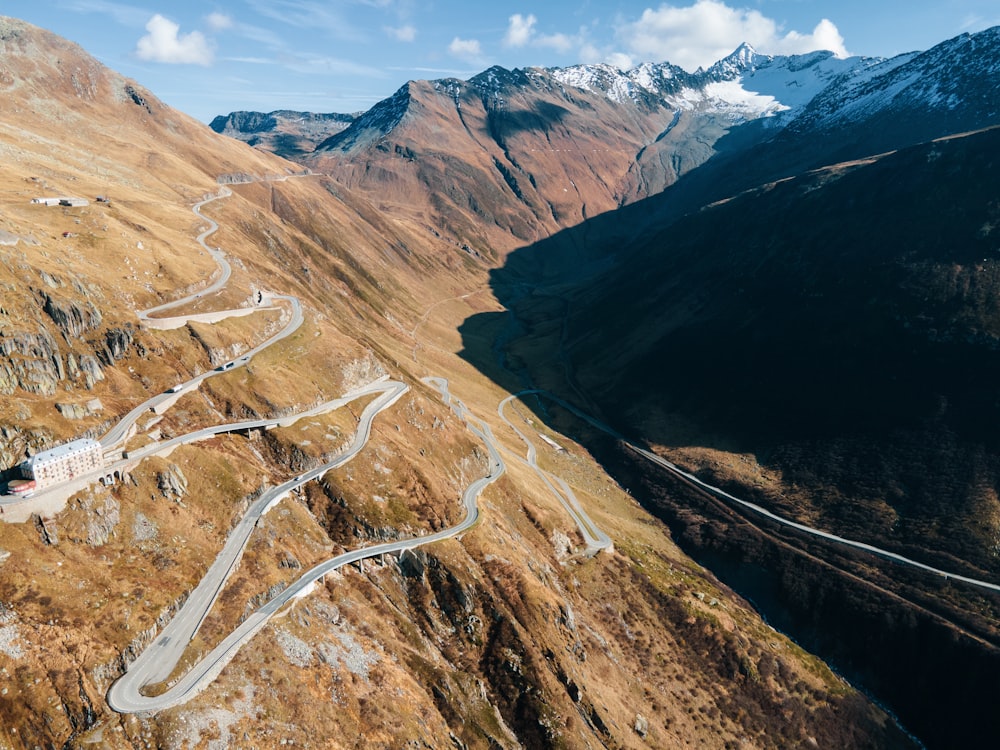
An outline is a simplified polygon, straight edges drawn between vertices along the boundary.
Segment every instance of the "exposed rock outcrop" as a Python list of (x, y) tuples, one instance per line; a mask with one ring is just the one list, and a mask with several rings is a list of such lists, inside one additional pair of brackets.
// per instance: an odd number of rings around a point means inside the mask
[(86, 418), (89, 414), (85, 405), (73, 403), (58, 403), (54, 406), (60, 414), (67, 419), (74, 420), (78, 420)]
[[(32, 454), (44, 449), (53, 443), (53, 435), (45, 430), (37, 428), (26, 429), (17, 424), (13, 425), (0, 425), (0, 467), (13, 467), (27, 455)], [(30, 418), (30, 413), (24, 412), (21, 417)]]
[(48, 396), (54, 395), (59, 382), (66, 377), (65, 365), (57, 341), (42, 327), (37, 333), (22, 331), (12, 332), (0, 331), (0, 353), (3, 357), (0, 361), (0, 394), (10, 395), (19, 387), (30, 393)]
[(105, 334), (103, 350), (98, 354), (105, 365), (112, 365), (117, 361), (123, 359), (127, 354), (132, 344), (134, 339), (131, 327), (127, 326), (121, 328), (117, 327), (108, 329)]
[(125, 85), (125, 92), (133, 103), (145, 109), (148, 113), (152, 114), (152, 110), (146, 98), (140, 94), (136, 88), (131, 85)]
[(63, 417), (73, 420), (80, 420), (96, 414), (103, 410), (103, 405), (100, 399), (93, 398), (85, 403), (57, 403), (55, 407)]
[(58, 534), (53, 520), (49, 520), (48, 523), (37, 513), (33, 513), (31, 517), (32, 522), (38, 532), (43, 544), (48, 545), (55, 545), (59, 543)]
[(85, 387), (89, 390), (93, 389), (94, 385), (105, 378), (102, 368), (96, 357), (86, 354), (77, 355), (71, 352), (67, 355), (66, 367), (68, 376), (74, 382), (83, 376)]
[(423, 550), (417, 549), (412, 550), (406, 549), (400, 553), (399, 560), (399, 567), (401, 572), (405, 577), (412, 578), (423, 578), (427, 563), (427, 554)]
[(100, 311), (89, 301), (81, 304), (75, 301), (56, 298), (46, 293), (42, 293), (45, 301), (43, 309), (62, 331), (68, 337), (80, 338), (86, 332), (97, 329), (101, 325), (102, 319)]
[(105, 379), (102, 367), (96, 357), (88, 354), (84, 354), (79, 356), (78, 363), (80, 370), (85, 379), (87, 390), (92, 389), (96, 383)]
[(641, 737), (645, 738), (649, 731), (649, 721), (641, 714), (637, 714), (633, 726), (634, 731)]
[(100, 485), (95, 484), (87, 491), (71, 504), (68, 510), (59, 517), (63, 535), (71, 542), (97, 547), (104, 546), (117, 536), (117, 531), (121, 521), (121, 504), (108, 489)]
[(179, 501), (187, 494), (188, 481), (181, 469), (175, 464), (170, 464), (166, 471), (162, 472), (157, 475), (157, 486), (163, 496), (168, 499)]

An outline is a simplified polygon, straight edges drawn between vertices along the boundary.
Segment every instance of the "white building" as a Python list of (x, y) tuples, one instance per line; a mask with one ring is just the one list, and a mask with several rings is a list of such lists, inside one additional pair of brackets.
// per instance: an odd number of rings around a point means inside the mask
[(93, 470), (102, 468), (104, 464), (102, 447), (95, 439), (83, 438), (36, 454), (20, 465), (22, 475), (27, 479), (35, 479), (36, 489), (42, 489), (69, 480)]
[(77, 197), (59, 196), (61, 197), (37, 197), (30, 200), (31, 204), (40, 204), (48, 206), (58, 206), (79, 207), (88, 206), (90, 202), (86, 199)]

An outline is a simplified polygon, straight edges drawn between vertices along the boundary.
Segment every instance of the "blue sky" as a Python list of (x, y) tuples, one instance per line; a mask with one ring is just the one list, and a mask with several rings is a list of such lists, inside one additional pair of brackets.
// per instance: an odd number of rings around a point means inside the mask
[(743, 4), (729, 0), (692, 0), (674, 3), (579, 0), (469, 2), (465, 0), (155, 0), (3, 0), (0, 13), (23, 19), (75, 41), (105, 64), (144, 85), (164, 101), (203, 121), (234, 110), (293, 109), (322, 112), (352, 112), (366, 109), (410, 79), (470, 76), (496, 63), (505, 67), (564, 66), (584, 62), (610, 62), (622, 68), (643, 61), (668, 61), (690, 70), (721, 58), (745, 40), (768, 54), (791, 54), (826, 48), (841, 54), (890, 55), (928, 48), (960, 33), (1000, 25), (1000, 4), (995, 0), (752, 0)]

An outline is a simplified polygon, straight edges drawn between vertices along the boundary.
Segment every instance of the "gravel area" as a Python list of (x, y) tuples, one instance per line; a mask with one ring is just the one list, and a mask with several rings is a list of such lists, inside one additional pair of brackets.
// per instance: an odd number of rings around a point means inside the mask
[(158, 531), (156, 524), (140, 512), (137, 512), (132, 526), (133, 535), (136, 542), (150, 541), (157, 537)]
[(276, 640), (289, 662), (296, 666), (302, 667), (306, 667), (312, 664), (314, 656), (313, 649), (303, 640), (283, 629), (279, 629), (276, 633)]
[(11, 623), (0, 626), (0, 652), (14, 659), (18, 659), (24, 656), (24, 651), (20, 644), (21, 638), (19, 630), (16, 624)]
[(368, 652), (350, 635), (346, 633), (336, 633), (336, 638), (340, 641), (339, 645), (327, 642), (321, 643), (318, 647), (320, 658), (332, 667), (342, 665), (351, 673), (368, 680), (370, 669), (381, 659), (377, 652)]
[(243, 735), (235, 736), (234, 728), (241, 720), (253, 717), (256, 712), (254, 703), (255, 689), (250, 683), (242, 685), (243, 698), (230, 700), (231, 709), (213, 708), (183, 712), (177, 719), (173, 728), (165, 743), (166, 750), (184, 750), (197, 747), (207, 750), (225, 750), (242, 746)]

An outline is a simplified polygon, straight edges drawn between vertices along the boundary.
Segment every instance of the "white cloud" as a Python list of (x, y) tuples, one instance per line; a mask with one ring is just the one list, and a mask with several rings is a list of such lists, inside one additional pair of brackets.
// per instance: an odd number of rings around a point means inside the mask
[(417, 31), (415, 27), (411, 25), (405, 25), (400, 27), (384, 27), (384, 31), (391, 37), (402, 42), (411, 42), (415, 41), (417, 35)]
[(743, 42), (748, 42), (762, 53), (795, 54), (821, 49), (829, 49), (839, 56), (848, 56), (842, 35), (831, 21), (823, 19), (810, 34), (783, 30), (779, 24), (756, 10), (732, 8), (719, 0), (697, 0), (693, 5), (684, 7), (662, 4), (655, 10), (647, 8), (638, 20), (618, 25), (617, 36), (630, 56), (646, 60), (667, 61), (689, 70), (708, 66), (729, 54)]
[(481, 61), (483, 56), (480, 41), (473, 39), (464, 40), (456, 36), (449, 45), (448, 50), (454, 56), (470, 62), (477, 63)]
[(561, 33), (554, 33), (556, 34), (540, 35), (535, 37), (533, 41), (533, 45), (539, 47), (547, 47), (562, 53), (569, 52), (580, 40), (576, 37)]
[(538, 34), (536, 30), (537, 18), (532, 13), (525, 17), (521, 14), (515, 14), (509, 17), (509, 24), (503, 40), (504, 46), (518, 48), (528, 46), (550, 48), (562, 53), (569, 52), (574, 46), (582, 45), (583, 32), (577, 36), (572, 36), (564, 33)]
[(332, 6), (341, 5), (318, 0), (247, 0), (252, 8), (262, 16), (294, 27), (323, 31), (336, 39), (347, 41), (368, 41), (368, 36), (365, 32), (348, 21), (340, 8)]
[(206, 66), (211, 65), (213, 58), (213, 51), (209, 42), (201, 32), (195, 31), (179, 35), (179, 25), (157, 13), (146, 24), (147, 35), (139, 39), (135, 52), (140, 59), (155, 62), (178, 64), (196, 64)]
[(282, 65), (287, 69), (306, 74), (331, 75), (338, 75), (354, 77), (385, 78), (385, 74), (381, 69), (359, 63), (349, 59), (311, 53), (301, 53), (281, 59)]
[(996, 26), (1000, 24), (1000, 14), (989, 18), (975, 13), (970, 13), (965, 16), (957, 27), (959, 32), (968, 32), (972, 33)]
[(822, 19), (810, 35), (804, 35), (794, 31), (790, 31), (783, 37), (774, 41), (773, 45), (766, 51), (778, 54), (800, 54), (817, 50), (831, 50), (839, 57), (847, 57), (848, 55), (843, 38), (836, 26), (827, 19)]
[(270, 65), (274, 65), (276, 61), (272, 58), (256, 57), (235, 56), (229, 57), (222, 58), (227, 61), (248, 64)]
[(227, 30), (233, 28), (235, 24), (231, 17), (221, 12), (212, 12), (205, 18), (210, 28), (217, 31)]
[(266, 46), (273, 50), (285, 50), (288, 46), (280, 35), (270, 29), (265, 28), (244, 23), (237, 23), (234, 27), (235, 32), (239, 35), (253, 42)]
[(581, 63), (596, 63), (605, 61), (607, 54), (592, 43), (587, 42), (582, 45), (579, 51), (579, 58)]
[(511, 47), (523, 47), (527, 45), (534, 34), (534, 27), (538, 20), (532, 13), (526, 17), (518, 13), (509, 17), (509, 24), (508, 29), (503, 40), (503, 45)]
[(606, 56), (603, 61), (610, 65), (621, 70), (629, 70), (635, 66), (635, 62), (629, 55), (622, 53), (613, 53)]

